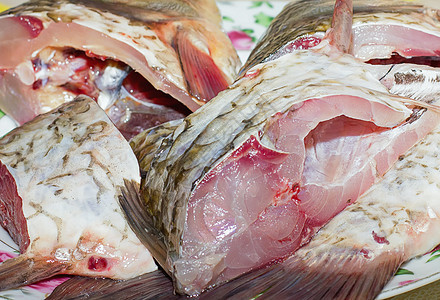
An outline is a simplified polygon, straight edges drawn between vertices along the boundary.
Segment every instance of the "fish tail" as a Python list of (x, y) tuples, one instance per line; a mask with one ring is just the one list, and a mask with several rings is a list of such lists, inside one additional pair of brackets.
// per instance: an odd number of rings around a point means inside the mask
[(180, 298), (173, 293), (173, 286), (171, 281), (162, 271), (158, 270), (150, 273), (145, 274), (129, 280), (117, 281), (109, 279), (99, 278), (77, 277), (68, 280), (57, 287), (46, 300), (75, 299), (122, 299), (126, 300), (145, 299), (176, 299)]
[(62, 274), (68, 267), (68, 265), (53, 262), (53, 259), (49, 258), (30, 258), (25, 255), (20, 255), (20, 256), (7, 260), (0, 264), (0, 290), (12, 289), (31, 284), (52, 277), (52, 276)]
[(353, 0), (336, 0), (334, 10), (332, 22), (332, 27), (327, 36), (330, 40), (330, 43), (336, 46), (341, 52), (346, 53), (350, 51), (352, 44), (352, 34), (353, 12)]
[(292, 256), (282, 263), (272, 265), (263, 269), (248, 273), (226, 284), (208, 291), (202, 295), (202, 299), (249, 299), (258, 297), (260, 299), (374, 299), (393, 275), (404, 260), (403, 256), (398, 253), (384, 253), (374, 258), (368, 258), (368, 254), (362, 250), (352, 249), (347, 249), (341, 252), (315, 254), (311, 251), (298, 253)]
[[(214, 61), (209, 52), (209, 47), (203, 50), (196, 45), (195, 42), (207, 41), (205, 40), (211, 35), (207, 32), (206, 36), (200, 33), (200, 31), (204, 32), (204, 28), (198, 28), (198, 30), (192, 30), (188, 31), (180, 28), (177, 32), (173, 43), (179, 56), (183, 72), (190, 92), (199, 100), (203, 102), (207, 102), (214, 97), (221, 91), (227, 88), (229, 84), (224, 74)], [(209, 39), (209, 43), (214, 42)]]

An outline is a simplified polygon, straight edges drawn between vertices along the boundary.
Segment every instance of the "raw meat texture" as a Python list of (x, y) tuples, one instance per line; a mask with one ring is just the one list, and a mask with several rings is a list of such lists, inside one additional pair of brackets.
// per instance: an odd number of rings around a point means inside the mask
[[(309, 241), (316, 231), (379, 180), (398, 158), (436, 126), (435, 113), (415, 108), (411, 110), (402, 104), (410, 99), (393, 96), (369, 71), (367, 67), (349, 55), (328, 56), (310, 51), (297, 51), (251, 69), (238, 81), (214, 100), (176, 125), (147, 131), (131, 141), (145, 174), (141, 189), (147, 212), (143, 217), (149, 219), (159, 233), (158, 244), (149, 246), (150, 250), (161, 254), (158, 261), (175, 280), (177, 292), (191, 295), (198, 294), (207, 288), (229, 280), (245, 272), (284, 258)], [(138, 228), (139, 235), (149, 235)], [(280, 226), (283, 220), (290, 226)], [(329, 66), (324, 71), (322, 65)]]
[[(426, 61), (438, 59), (440, 52), (440, 23), (437, 16), (437, 10), (424, 6), (424, 1), (416, 1), (406, 2), (397, 0), (371, 1), (353, 0), (353, 9), (352, 43), (349, 49), (349, 53), (364, 61), (369, 61), (373, 59), (389, 59), (397, 54), (406, 59), (422, 56)], [(326, 32), (331, 26), (334, 1), (318, 0), (307, 0), (289, 3), (278, 16), (274, 19), (269, 28), (251, 54), (241, 71), (242, 74), (260, 62), (269, 61), (296, 50), (314, 48), (321, 42)]]
[(59, 274), (71, 274), (126, 279), (157, 269), (152, 257), (130, 228), (117, 200), (122, 194), (122, 187), (129, 183), (138, 188), (140, 180), (139, 169), (136, 158), (128, 144), (106, 115), (92, 99), (80, 97), (75, 101), (62, 105), (58, 109), (42, 115), (14, 130), (0, 140), (0, 185), (2, 189), (0, 218), (2, 226), (8, 231), (19, 246), (21, 255), (6, 261), (0, 265), (0, 289), (7, 289), (27, 284)]
[[(232, 82), (239, 64), (239, 59), (227, 35), (221, 31), (219, 14), (214, 1), (151, 1), (127, 3), (123, 1), (61, 1), (55, 2), (42, 0), (27, 2), (0, 15), (0, 53), (0, 108), (20, 124), (65, 102), (70, 101), (79, 94), (85, 94), (95, 99), (109, 114), (118, 127), (139, 127), (139, 115), (147, 121), (142, 130), (155, 123), (184, 117), (208, 101)], [(141, 131), (137, 129), (132, 132), (128, 128), (127, 139)], [(130, 120), (132, 114), (136, 120)]]
[(231, 299), (242, 299), (256, 297), (263, 299), (278, 299), (282, 298), (297, 299), (375, 299), (385, 285), (404, 261), (427, 253), (436, 247), (440, 241), (436, 236), (440, 226), (438, 198), (438, 186), (439, 180), (438, 161), (440, 141), (440, 130), (438, 126), (421, 141), (400, 157), (388, 172), (353, 204), (329, 221), (313, 238), (309, 244), (304, 246), (283, 262), (249, 273), (203, 295), (202, 299), (226, 298)]
[[(209, 299), (266, 297), (271, 298), (302, 298), (308, 296), (306, 286), (315, 286), (309, 297), (356, 296), (374, 297), (404, 259), (401, 255), (382, 255), (364, 267), (366, 276), (357, 276), (355, 265), (370, 255), (362, 249), (353, 252), (351, 247), (323, 255), (301, 250), (310, 248), (306, 245), (316, 232), (348, 205), (354, 203), (369, 187), (378, 185), (384, 175), (404, 154), (438, 125), (438, 108), (426, 103), (435, 104), (435, 89), (419, 93), (402, 78), (416, 78), (418, 74), (411, 74), (407, 63), (394, 74), (389, 66), (367, 65), (350, 55), (352, 39), (340, 32), (352, 32), (350, 5), (339, 5), (334, 16), (344, 16), (325, 34), (301, 37), (288, 45), (290, 54), (277, 52), (263, 63), (252, 67), (252, 59), (242, 73), (241, 79), (200, 110), (185, 119), (151, 129), (134, 138), (131, 143), (140, 162), (143, 176), (141, 201), (136, 197), (123, 197), (121, 205), (130, 217), (130, 222), (137, 233), (176, 284), (176, 291), (182, 294), (194, 295), (225, 282), (230, 282), (200, 296)], [(398, 6), (395, 1), (386, 1), (395, 5), (371, 9), (370, 5), (363, 8), (367, 16), (384, 9), (385, 19), (398, 11), (413, 17), (421, 12), (418, 5)], [(316, 17), (316, 11), (323, 12), (323, 6), (314, 6), (316, 1), (301, 2), (296, 13), (312, 16), (319, 24), (323, 19)], [(269, 35), (274, 40), (262, 39), (257, 55), (267, 46), (280, 47), (279, 39), (284, 33)], [(366, 234), (377, 244), (388, 244), (380, 231)], [(435, 81), (433, 74), (422, 73), (416, 83), (422, 85)], [(278, 18), (272, 28), (286, 28), (286, 21)], [(340, 276), (332, 276), (332, 266), (338, 266)], [(128, 287), (126, 295), (132, 294), (128, 283), (117, 285), (122, 289)], [(382, 270), (372, 281), (368, 275), (375, 270)], [(272, 286), (278, 287), (274, 293), (264, 293)], [(393, 97), (390, 90), (405, 97)], [(426, 70), (435, 72), (432, 67), (422, 66)]]

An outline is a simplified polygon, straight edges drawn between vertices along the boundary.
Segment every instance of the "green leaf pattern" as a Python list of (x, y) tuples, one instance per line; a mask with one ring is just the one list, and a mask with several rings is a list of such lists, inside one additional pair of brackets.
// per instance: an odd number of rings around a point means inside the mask
[(396, 272), (395, 276), (396, 275), (414, 275), (414, 272), (407, 269), (401, 268)]
[(425, 262), (427, 263), (435, 260), (440, 257), (440, 250), (437, 250), (432, 252), (431, 251), (430, 255), (431, 257)]

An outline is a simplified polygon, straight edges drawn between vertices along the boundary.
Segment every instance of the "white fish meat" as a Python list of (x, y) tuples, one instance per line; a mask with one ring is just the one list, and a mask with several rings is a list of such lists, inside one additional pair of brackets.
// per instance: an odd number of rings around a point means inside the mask
[(0, 289), (8, 289), (30, 284), (57, 274), (69, 274), (120, 279), (127, 279), (157, 269), (152, 256), (130, 228), (120, 207), (118, 201), (125, 186), (139, 187), (140, 179), (138, 163), (128, 143), (112, 123), (102, 109), (90, 98), (78, 97), (75, 101), (64, 104), (54, 111), (41, 115), (20, 127), (15, 129), (0, 140), (0, 183), (1, 188), (0, 207), (0, 218), (2, 226), (7, 230), (18, 245), (21, 253), (18, 257), (6, 261), (0, 264)]
[[(320, 51), (297, 51), (249, 69), (238, 81), (208, 104), (172, 128), (159, 128), (137, 136), (131, 141), (145, 174), (141, 189), (146, 212), (138, 218), (150, 218), (159, 236), (155, 242), (148, 242), (153, 231), (138, 229), (138, 234), (144, 235), (150, 250), (161, 265), (172, 276), (179, 294), (197, 295), (207, 288), (220, 284), (248, 271), (283, 259), (308, 242), (320, 228), (377, 182), (399, 157), (431, 131), (439, 121), (436, 112), (409, 108), (402, 103), (415, 103), (411, 99), (394, 96), (371, 74), (366, 66), (351, 55), (334, 52), (332, 44), (343, 50), (344, 39), (330, 37), (329, 52), (325, 47)], [(150, 150), (157, 135), (161, 136), (158, 149), (152, 152), (143, 150), (146, 145)], [(348, 24), (341, 24), (340, 30), (345, 30)]]
[(219, 13), (214, 1), (197, 0), (137, 1), (40, 1), (28, 2), (0, 14), (0, 53), (0, 109), (21, 124), (70, 100), (82, 93), (95, 99), (110, 116), (112, 120), (128, 138), (145, 129), (173, 119), (182, 118), (208, 101), (234, 80), (239, 63), (239, 59), (227, 35), (221, 30)]
[(437, 127), (420, 142), (402, 156), (384, 176), (381, 181), (374, 185), (353, 204), (336, 216), (314, 236), (309, 244), (297, 250), (295, 254), (282, 263), (246, 275), (231, 282), (232, 286), (222, 287), (207, 294), (206, 297), (226, 297), (230, 299), (252, 298), (261, 293), (261, 299), (374, 299), (404, 261), (424, 254), (435, 248), (440, 241), (436, 234), (440, 227), (440, 207), (439, 194), (440, 178), (438, 161), (440, 145), (440, 127)]
[[(360, 276), (344, 281), (344, 268), (331, 286), (320, 280), (332, 275), (319, 273), (319, 266), (313, 274), (312, 261), (306, 261), (307, 266), (299, 265), (295, 258), (314, 248), (305, 245), (312, 239), (313, 246), (322, 242), (319, 229), (332, 219), (340, 221), (338, 213), (354, 202), (372, 186), (379, 186), (382, 177), (412, 147), (438, 126), (438, 109), (424, 102), (435, 104), (435, 91), (429, 90), (424, 95), (414, 96), (417, 89), (404, 82), (385, 81), (376, 73), (379, 68), (364, 63), (350, 53), (351, 43), (350, 1), (339, 1), (332, 27), (310, 52), (298, 49), (246, 69), (238, 81), (199, 111), (182, 120), (166, 124), (145, 132), (130, 141), (143, 169), (142, 201), (136, 198), (122, 200), (122, 206), (132, 218), (131, 224), (163, 268), (173, 279), (177, 291), (182, 294), (197, 295), (209, 288), (230, 281), (226, 284), (201, 294), (201, 298), (252, 298), (257, 297), (278, 298), (313, 297), (361, 296), (371, 297), (377, 294), (402, 261), (402, 257), (396, 257), (386, 263), (387, 269), (373, 279), (369, 278), (349, 294), (352, 283)], [(423, 74), (418, 77), (420, 83), (429, 83), (433, 77), (424, 71), (437, 72), (432, 66), (422, 66)], [(108, 290), (123, 289), (121, 294), (142, 296), (142, 290), (132, 294), (124, 283), (118, 283)], [(365, 235), (381, 242), (384, 235), (378, 231)], [(394, 67), (400, 73), (411, 72), (412, 65)], [(235, 277), (254, 269), (258, 269), (231, 281)], [(155, 290), (146, 284), (144, 292)], [(327, 264), (323, 264), (323, 272), (328, 271)], [(407, 6), (408, 11), (414, 10), (414, 6)], [(391, 90), (401, 85), (400, 91)], [(396, 97), (392, 92), (406, 97)], [(378, 265), (372, 262), (371, 269)]]

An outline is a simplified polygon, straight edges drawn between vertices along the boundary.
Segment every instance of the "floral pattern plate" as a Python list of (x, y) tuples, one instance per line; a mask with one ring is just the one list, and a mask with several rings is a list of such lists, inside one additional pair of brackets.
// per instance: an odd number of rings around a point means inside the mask
[[(218, 4), (223, 17), (223, 24), (224, 28), (237, 50), (241, 60), (244, 62), (260, 37), (265, 31), (267, 27), (273, 19), (281, 10), (288, 1), (219, 1)], [(378, 299), (385, 299), (412, 290), (440, 279), (440, 248), (417, 258), (412, 260), (404, 264), (378, 297)], [(46, 281), (24, 288), (13, 290), (0, 292), (0, 299), (43, 299), (58, 285), (68, 278), (66, 277), (61, 277)], [(18, 253), (18, 248), (6, 232), (0, 227), (0, 262), (17, 255)], [(16, 126), (14, 122), (6, 116), (0, 118), (0, 136), (4, 134)], [(24, 1), (8, 1), (8, 3), (18, 4)], [(0, 3), (0, 11), (7, 7)]]

